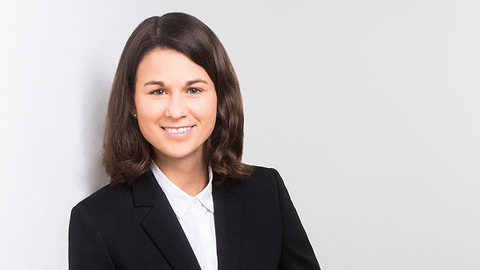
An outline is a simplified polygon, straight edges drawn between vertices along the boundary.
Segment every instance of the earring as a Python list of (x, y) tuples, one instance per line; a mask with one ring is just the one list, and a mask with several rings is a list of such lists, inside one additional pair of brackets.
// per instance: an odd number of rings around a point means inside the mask
[(137, 117), (137, 114), (135, 113), (134, 112), (133, 116), (136, 120)]

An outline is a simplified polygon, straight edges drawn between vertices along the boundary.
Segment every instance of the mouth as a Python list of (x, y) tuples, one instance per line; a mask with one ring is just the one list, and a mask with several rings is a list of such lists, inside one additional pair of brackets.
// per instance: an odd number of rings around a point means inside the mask
[(182, 127), (162, 127), (163, 130), (167, 132), (166, 133), (172, 136), (183, 136), (189, 134), (191, 130), (194, 126), (186, 126)]

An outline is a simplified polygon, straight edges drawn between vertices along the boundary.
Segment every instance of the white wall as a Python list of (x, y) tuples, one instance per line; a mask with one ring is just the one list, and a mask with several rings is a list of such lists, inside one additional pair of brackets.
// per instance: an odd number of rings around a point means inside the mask
[(225, 45), (239, 76), (244, 96), (246, 119), (245, 157), (247, 163), (276, 167), (282, 174), (309, 235), (323, 269), (337, 270), (358, 269), (379, 270), (422, 269), (480, 269), (480, 80), (480, 2), (475, 0), (359, 1), (188, 1), (41, 1), (25, 0), (0, 3), (0, 124), (0, 180), (0, 262), (2, 269), (67, 269), (67, 231), (71, 206), (107, 182), (100, 165), (103, 126), (109, 89), (123, 45), (132, 31), (143, 18), (175, 10), (187, 12), (200, 18), (216, 32)]

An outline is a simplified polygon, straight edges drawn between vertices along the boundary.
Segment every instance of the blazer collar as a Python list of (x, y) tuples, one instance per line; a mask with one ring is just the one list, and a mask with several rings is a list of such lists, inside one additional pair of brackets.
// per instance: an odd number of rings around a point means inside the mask
[[(151, 210), (142, 221), (141, 225), (174, 270), (201, 270), (199, 265), (179, 222), (166, 197), (150, 170), (137, 179), (132, 186), (133, 199), (135, 207), (151, 207)], [(215, 212), (214, 214), (217, 246), (218, 270), (238, 270), (240, 266), (240, 255), (242, 231), (243, 207), (241, 199), (232, 192), (232, 186), (225, 184), (220, 185), (215, 183), (219, 176), (214, 172), (212, 191)]]
[(151, 210), (142, 221), (141, 225), (163, 255), (170, 265), (172, 269), (179, 270), (201, 270), (199, 265), (186, 237), (167, 199), (150, 170), (134, 182), (132, 189), (134, 204), (137, 207), (151, 207)]

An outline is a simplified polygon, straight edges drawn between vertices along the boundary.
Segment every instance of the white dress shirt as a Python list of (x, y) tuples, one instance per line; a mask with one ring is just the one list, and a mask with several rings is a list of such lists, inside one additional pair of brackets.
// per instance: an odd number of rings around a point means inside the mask
[(208, 168), (209, 176), (209, 181), (206, 187), (200, 193), (193, 197), (186, 193), (178, 187), (166, 177), (156, 164), (152, 162), (151, 169), (159, 185), (162, 189), (178, 219), (193, 251), (202, 270), (217, 270), (218, 266), (217, 261), (216, 241), (214, 219), (214, 210), (212, 192), (212, 182), (213, 176), (211, 168)]

